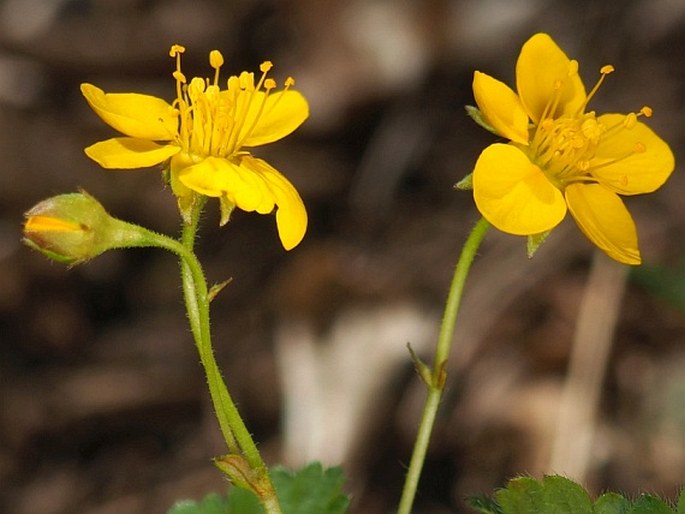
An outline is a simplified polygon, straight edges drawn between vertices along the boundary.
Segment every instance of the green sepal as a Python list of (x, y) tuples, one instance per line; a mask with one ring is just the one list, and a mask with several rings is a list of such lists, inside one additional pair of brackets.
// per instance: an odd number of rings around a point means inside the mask
[(464, 190), (464, 191), (473, 189), (473, 173), (470, 173), (467, 175), (454, 185), (454, 188), (460, 190)]
[(550, 234), (552, 230), (549, 230), (541, 233), (528, 235), (527, 240), (527, 255), (529, 259), (531, 259)]
[(214, 300), (217, 295), (234, 279), (230, 278), (217, 284), (211, 286), (208, 292), (208, 299), (210, 302)]
[(232, 213), (235, 207), (235, 204), (229, 200), (227, 196), (223, 195), (219, 198), (220, 206), (220, 226), (226, 225), (229, 221)]
[(480, 126), (490, 132), (498, 136), (500, 136), (496, 130), (485, 120), (481, 112), (477, 107), (469, 105), (465, 105), (465, 109), (468, 115)]

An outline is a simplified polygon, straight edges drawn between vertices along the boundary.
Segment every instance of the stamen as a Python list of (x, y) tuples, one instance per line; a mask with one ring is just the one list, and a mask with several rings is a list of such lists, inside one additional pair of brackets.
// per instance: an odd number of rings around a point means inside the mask
[(648, 118), (652, 117), (653, 113), (653, 111), (651, 107), (647, 106), (643, 106), (640, 110), (638, 115), (642, 115)]
[(224, 64), (224, 59), (222, 54), (217, 50), (211, 50), (209, 56), (210, 66), (215, 69), (214, 81), (213, 84), (218, 86), (219, 75), (221, 66)]
[(173, 44), (175, 45), (172, 45), (169, 52), (169, 56), (173, 58), (185, 52), (186, 50), (184, 46), (177, 44)]
[(597, 82), (588, 95), (579, 112), (583, 112), (592, 98), (596, 93), (602, 84), (606, 76), (611, 73), (615, 71), (614, 67), (611, 65), (603, 65), (600, 70), (601, 75)]
[(628, 130), (634, 127), (637, 122), (637, 117), (636, 113), (630, 112), (632, 113), (627, 114), (623, 122), (624, 128), (628, 129)]
[(290, 87), (295, 85), (295, 79), (292, 77), (287, 77), (284, 84), (284, 89), (289, 89)]

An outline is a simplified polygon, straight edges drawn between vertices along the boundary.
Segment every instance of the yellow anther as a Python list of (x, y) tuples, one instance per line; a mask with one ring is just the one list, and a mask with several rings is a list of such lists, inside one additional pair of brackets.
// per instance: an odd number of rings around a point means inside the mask
[(615, 71), (615, 68), (611, 65), (605, 65), (601, 67), (600, 72), (601, 74), (606, 75), (607, 75)]
[(653, 115), (653, 111), (651, 107), (647, 106), (643, 106), (640, 110), (640, 114), (648, 118), (652, 116)]
[(209, 56), (210, 66), (215, 69), (219, 68), (224, 64), (224, 60), (223, 56), (220, 51), (216, 50), (211, 50)]
[(292, 77), (287, 77), (285, 81), (284, 85), (286, 89), (295, 85), (295, 79)]
[(173, 78), (177, 81), (184, 84), (186, 83), (186, 78), (184, 74), (179, 70), (175, 70), (172, 74)]
[(260, 66), (260, 71), (263, 73), (265, 73), (272, 69), (273, 65), (271, 61), (264, 61)]
[(264, 86), (263, 84), (264, 89), (269, 90), (273, 89), (277, 87), (276, 81), (274, 79), (268, 78), (264, 81)]
[(568, 77), (573, 76), (577, 74), (578, 72), (579, 66), (578, 61), (574, 60), (570, 60), (568, 68)]
[(184, 46), (177, 44), (175, 44), (171, 46), (169, 53), (170, 57), (175, 57), (180, 54), (184, 53), (186, 49), (185, 48)]

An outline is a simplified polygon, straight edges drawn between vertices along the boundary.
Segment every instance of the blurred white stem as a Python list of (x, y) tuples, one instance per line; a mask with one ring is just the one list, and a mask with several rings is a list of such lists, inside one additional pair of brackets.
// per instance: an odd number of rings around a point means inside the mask
[(596, 417), (615, 328), (629, 268), (614, 262), (598, 251), (595, 255), (581, 305), (572, 347), (568, 372), (562, 395), (555, 438), (553, 444), (549, 468), (553, 473), (560, 473), (581, 482), (585, 479), (589, 469), (596, 426)]

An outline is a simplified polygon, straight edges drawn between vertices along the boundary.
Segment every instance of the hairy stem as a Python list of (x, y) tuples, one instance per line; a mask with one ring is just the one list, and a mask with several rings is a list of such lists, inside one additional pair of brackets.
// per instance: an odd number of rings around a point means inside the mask
[(462, 249), (452, 280), (444, 312), (437, 344), (433, 366), (429, 376), (424, 378), (428, 391), (412, 455), (406, 477), (398, 510), (398, 514), (410, 514), (412, 508), (431, 435), (445, 384), (447, 359), (450, 353), (453, 340), (454, 329), (465, 284), (472, 262), (489, 226), (488, 222), (481, 218), (473, 228)]

